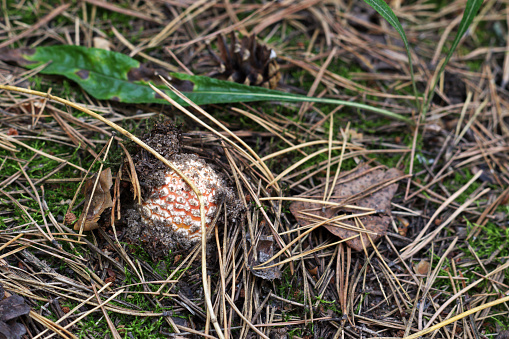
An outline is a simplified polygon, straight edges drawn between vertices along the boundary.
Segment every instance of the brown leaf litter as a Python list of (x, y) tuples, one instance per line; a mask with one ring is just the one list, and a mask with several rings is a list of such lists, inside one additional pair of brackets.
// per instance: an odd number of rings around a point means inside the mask
[[(360, 233), (360, 237), (345, 241), (349, 246), (358, 251), (371, 246), (368, 236), (374, 242), (384, 235), (391, 222), (391, 201), (398, 188), (397, 179), (402, 177), (403, 173), (399, 169), (392, 168), (385, 171), (380, 168), (371, 168), (367, 166), (360, 166), (357, 170), (344, 177), (343, 181), (336, 183), (330, 202), (353, 205), (366, 208), (371, 208), (378, 211), (378, 215), (370, 215), (358, 217), (358, 223), (354, 220), (344, 220), (343, 223), (351, 227), (362, 228), (375, 233), (368, 234), (346, 229), (335, 225), (324, 225), (330, 232), (342, 239), (347, 239)], [(356, 209), (340, 207), (322, 207), (321, 204), (297, 201), (290, 205), (290, 210), (302, 226), (308, 226), (323, 218), (329, 219), (342, 214), (354, 213)], [(314, 199), (322, 200), (323, 190)]]
[(109, 168), (103, 170), (99, 176), (98, 181), (96, 177), (87, 180), (83, 189), (85, 197), (85, 201), (84, 210), (74, 228), (74, 230), (80, 230), (81, 226), (84, 231), (88, 231), (99, 228), (98, 222), (105, 210), (112, 207), (112, 199), (110, 189), (113, 183), (112, 180), (111, 169)]
[[(250, 238), (247, 238), (251, 246), (251, 250), (248, 257), (248, 261), (251, 268), (257, 266), (266, 262), (273, 257), (274, 253), (274, 240), (273, 236), (265, 236), (261, 235), (253, 245)], [(256, 276), (268, 280), (272, 280), (281, 278), (281, 272), (279, 266), (272, 267), (256, 270), (250, 269), (251, 273)]]
[(26, 333), (25, 325), (17, 322), (19, 317), (26, 315), (30, 312), (30, 307), (25, 302), (24, 298), (16, 294), (12, 294), (5, 291), (2, 285), (0, 285), (0, 338), (13, 339), (21, 339)]

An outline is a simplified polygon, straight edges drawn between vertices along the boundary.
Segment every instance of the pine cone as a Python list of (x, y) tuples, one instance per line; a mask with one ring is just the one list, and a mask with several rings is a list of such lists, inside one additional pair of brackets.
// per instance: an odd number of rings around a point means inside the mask
[(211, 75), (218, 78), (248, 85), (260, 86), (273, 89), (275, 88), (281, 78), (275, 52), (264, 45), (258, 43), (253, 35), (244, 38), (239, 42), (233, 31), (230, 35), (230, 46), (228, 47), (225, 36), (221, 34), (218, 39), (219, 56), (209, 48), (209, 52), (218, 64), (218, 70)]

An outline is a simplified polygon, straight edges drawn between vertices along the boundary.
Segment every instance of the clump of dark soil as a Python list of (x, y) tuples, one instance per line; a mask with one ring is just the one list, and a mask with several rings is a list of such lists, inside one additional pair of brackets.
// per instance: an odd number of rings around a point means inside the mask
[[(141, 188), (142, 198), (146, 198), (154, 186), (160, 186), (164, 181), (164, 174), (167, 169), (166, 165), (157, 159), (146, 150), (138, 145), (133, 145), (132, 158), (137, 173)], [(141, 136), (141, 140), (156, 151), (166, 159), (171, 160), (172, 155), (180, 153), (182, 146), (182, 134), (180, 128), (168, 121), (156, 123), (151, 131)]]

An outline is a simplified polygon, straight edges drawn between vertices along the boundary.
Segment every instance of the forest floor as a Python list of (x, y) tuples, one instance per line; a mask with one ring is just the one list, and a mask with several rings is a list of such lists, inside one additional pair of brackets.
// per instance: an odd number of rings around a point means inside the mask
[[(185, 0), (107, 2), (100, 0), (69, 1), (3, 0), (0, 24), (0, 83), (50, 94), (56, 98), (0, 88), (0, 283), (5, 291), (0, 312), (0, 334), (14, 338), (195, 338), (390, 338), (494, 338), (509, 327), (509, 285), (509, 91), (509, 14), (506, 2), (487, 0), (441, 75), (425, 115), (422, 108), (432, 91), (432, 80), (454, 39), (466, 1), (389, 1), (409, 40), (418, 97), (413, 90), (408, 58), (400, 37), (391, 25), (364, 2), (310, 0), (261, 2)], [(269, 101), (220, 103), (180, 109), (169, 103), (130, 104), (119, 100), (99, 100), (64, 76), (42, 74), (47, 64), (29, 70), (7, 56), (7, 51), (58, 45), (97, 47), (128, 55), (163, 77), (173, 72), (238, 80), (253, 87), (258, 82), (282, 92), (342, 100), (345, 104)], [(162, 155), (172, 162), (176, 153), (195, 153), (220, 172), (234, 196), (219, 208), (205, 247), (162, 246), (159, 239), (141, 240), (134, 237), (125, 209), (139, 193), (147, 200), (146, 187), (137, 186), (133, 168), (143, 182), (140, 159), (155, 167), (155, 159), (112, 125), (121, 127), (155, 148), (166, 142), (173, 151)], [(91, 212), (95, 230), (80, 230), (79, 221), (91, 197), (114, 201)], [(101, 186), (105, 175), (95, 175), (110, 168), (112, 185)], [(242, 38), (255, 34), (255, 46), (241, 45)], [(94, 186), (99, 176), (101, 196), (82, 188)], [(88, 108), (114, 124), (108, 124), (85, 113)], [(368, 105), (368, 109), (354, 107), (353, 102)], [(62, 98), (79, 106), (62, 105)], [(228, 63), (240, 53), (247, 57)]]

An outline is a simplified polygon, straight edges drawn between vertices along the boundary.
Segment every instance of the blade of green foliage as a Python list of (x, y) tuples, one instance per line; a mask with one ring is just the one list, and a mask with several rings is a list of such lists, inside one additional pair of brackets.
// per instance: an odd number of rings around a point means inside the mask
[[(9, 60), (14, 60), (28, 68), (34, 68), (49, 63), (40, 73), (62, 75), (76, 82), (86, 91), (95, 98), (103, 100), (112, 100), (127, 103), (168, 103), (160, 97), (148, 86), (149, 82), (157, 83), (158, 79), (151, 70), (144, 67), (137, 61), (124, 54), (95, 48), (67, 45), (58, 45), (25, 50), (14, 50)], [(348, 106), (370, 111), (412, 124), (410, 119), (387, 110), (359, 103), (325, 98), (315, 98), (272, 90), (260, 87), (249, 86), (202, 76), (194, 76), (178, 73), (170, 73), (171, 81), (174, 86), (191, 100), (198, 105), (242, 102), (267, 101), (315, 102)], [(155, 85), (183, 105), (187, 105), (164, 85)]]
[(390, 7), (386, 3), (384, 0), (364, 0), (367, 4), (377, 11), (382, 17), (386, 19), (389, 23), (399, 34), (404, 44), (406, 50), (409, 63), (410, 73), (414, 93), (416, 100), (417, 106), (419, 106), (418, 98), (418, 94), (415, 80), (414, 75), (413, 66), (410, 48), (406, 35), (398, 19)]
[(478, 12), (484, 0), (467, 0), (466, 7), (461, 21), (459, 25), (457, 33), (451, 47), (448, 52), (445, 60), (439, 70), (438, 74), (434, 77), (434, 81), (430, 91), (429, 96), (426, 102), (425, 108), (427, 109), (433, 98), (436, 85), (441, 76), (444, 71), (447, 64), (452, 56), (458, 45), (461, 39), (464, 35)]

